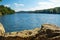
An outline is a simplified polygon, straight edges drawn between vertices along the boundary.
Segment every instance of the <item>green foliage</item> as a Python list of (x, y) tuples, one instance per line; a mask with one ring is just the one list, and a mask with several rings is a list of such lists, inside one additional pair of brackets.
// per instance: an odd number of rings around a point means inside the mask
[(3, 0), (0, 0), (1, 1)]
[(43, 10), (36, 10), (35, 13), (60, 13), (60, 7), (56, 7), (56, 8), (47, 9)]
[(8, 7), (6, 7), (2, 5), (0, 5), (0, 15), (5, 15), (14, 13), (15, 11), (11, 9)]
[(18, 13), (51, 13), (55, 14), (56, 13), (60, 14), (60, 7), (55, 7), (57, 8), (53, 8), (41, 10), (29, 11), (21, 11)]

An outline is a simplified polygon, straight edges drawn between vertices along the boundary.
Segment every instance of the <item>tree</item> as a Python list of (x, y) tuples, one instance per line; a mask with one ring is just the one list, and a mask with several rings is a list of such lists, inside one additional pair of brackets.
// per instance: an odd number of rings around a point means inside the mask
[(1, 1), (3, 0), (0, 0)]
[(15, 11), (8, 7), (6, 7), (2, 5), (0, 5), (0, 14), (3, 15), (11, 14), (15, 13)]

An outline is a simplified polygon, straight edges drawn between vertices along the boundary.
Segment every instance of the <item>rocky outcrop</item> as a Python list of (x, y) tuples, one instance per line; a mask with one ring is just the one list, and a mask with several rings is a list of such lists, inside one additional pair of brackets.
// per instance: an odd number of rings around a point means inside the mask
[(0, 13), (0, 17), (2, 15), (1, 11)]
[(36, 28), (33, 30), (26, 30), (18, 32), (13, 32), (7, 33), (6, 32), (5, 37), (9, 37), (12, 36), (12, 37), (16, 36), (24, 38), (34, 36), (39, 33), (37, 32), (40, 31), (40, 28)]
[[(8, 33), (5, 33), (5, 31), (3, 27), (2, 24), (0, 24), (1, 25), (1, 29), (0, 29), (1, 30), (0, 33), (3, 33), (3, 34), (1, 34), (1, 36), (0, 36), (0, 40), (60, 40), (60, 28), (57, 26), (52, 24), (43, 24), (43, 25), (41, 25), (41, 28), (36, 28), (32, 30), (24, 30), (24, 31), (20, 31), (20, 32), (10, 32), (10, 33), (8, 32)], [(2, 36), (3, 35), (3, 36)]]
[(41, 24), (41, 29), (45, 29), (56, 30), (60, 30), (60, 27), (57, 26), (53, 24), (43, 24), (42, 26)]
[(5, 30), (2, 24), (0, 22), (0, 36), (3, 36), (5, 32)]
[(48, 37), (51, 37), (60, 36), (60, 27), (56, 26), (57, 25), (48, 24), (44, 24), (41, 26), (41, 30), (43, 33), (44, 31), (46, 35), (47, 34)]

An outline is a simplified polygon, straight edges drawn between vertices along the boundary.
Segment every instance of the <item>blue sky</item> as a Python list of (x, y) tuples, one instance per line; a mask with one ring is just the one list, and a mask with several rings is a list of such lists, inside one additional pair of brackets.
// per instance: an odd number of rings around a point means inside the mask
[(16, 11), (22, 11), (22, 10), (26, 11), (33, 10), (31, 11), (38, 10), (45, 9), (57, 7), (60, 7), (60, 3), (59, 5), (60, 1), (60, 0), (2, 0), (2, 2), (0, 2), (0, 5), (2, 5), (12, 8), (10, 9), (14, 9)]

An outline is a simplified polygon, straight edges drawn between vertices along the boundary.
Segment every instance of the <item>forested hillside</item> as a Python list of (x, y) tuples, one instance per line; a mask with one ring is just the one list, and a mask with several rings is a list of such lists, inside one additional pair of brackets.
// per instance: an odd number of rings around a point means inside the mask
[(13, 14), (15, 11), (8, 7), (6, 7), (2, 5), (0, 5), (0, 15), (2, 15)]

